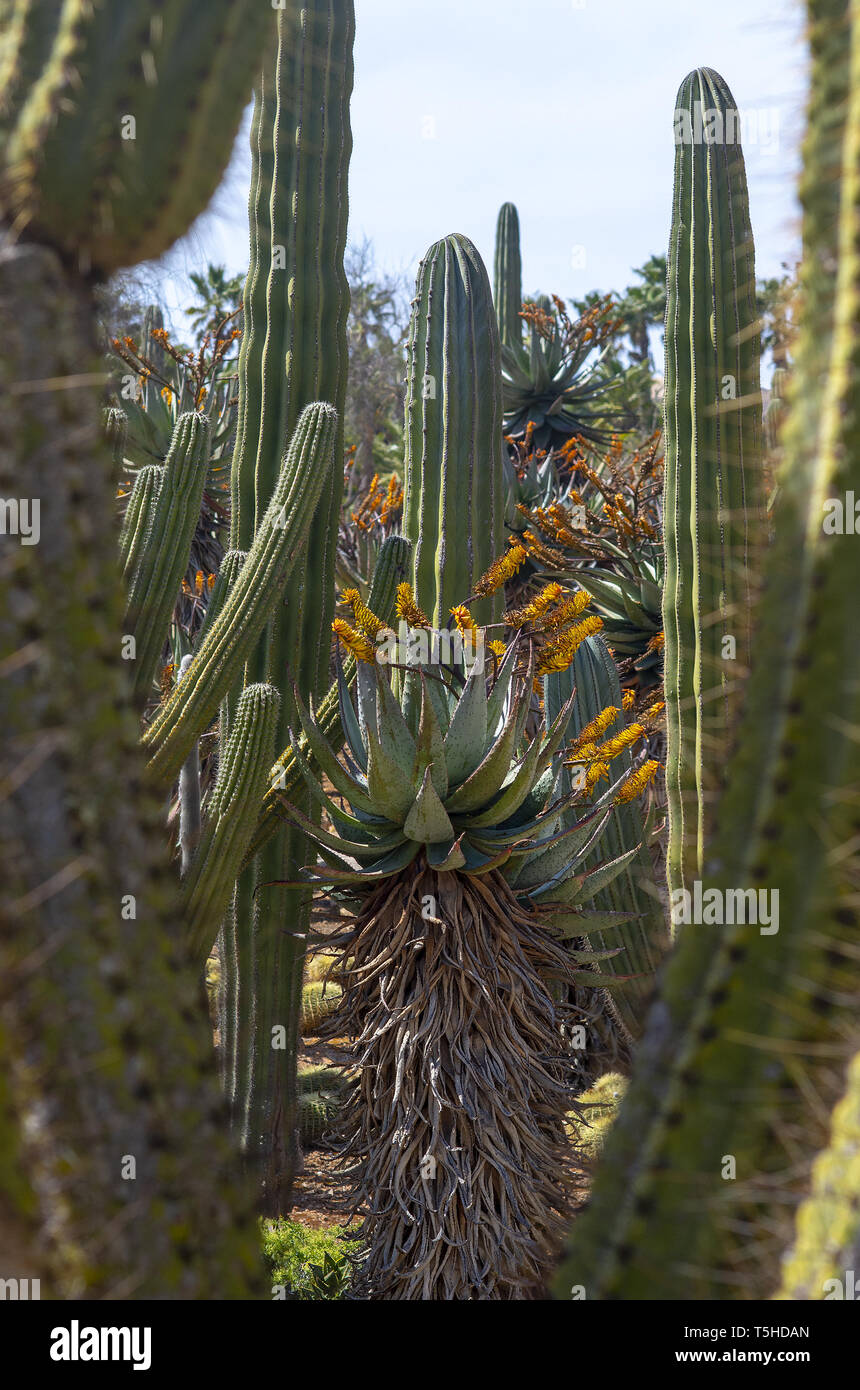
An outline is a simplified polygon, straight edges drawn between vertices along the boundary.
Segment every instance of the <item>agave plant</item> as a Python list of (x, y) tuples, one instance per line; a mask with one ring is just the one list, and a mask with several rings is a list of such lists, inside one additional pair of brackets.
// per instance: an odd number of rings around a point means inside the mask
[(536, 447), (549, 448), (577, 435), (596, 443), (608, 443), (613, 430), (625, 424), (621, 418), (614, 419), (611, 399), (613, 381), (602, 369), (603, 350), (617, 328), (610, 298), (589, 307), (581, 317), (572, 321), (561, 298), (541, 296), (536, 302), (526, 303), (522, 316), (529, 330), (529, 345), (509, 344), (502, 347), (504, 427), (507, 434), (524, 437), (530, 426)]
[[(564, 1119), (572, 1107), (577, 1015), (569, 1001), (570, 985), (606, 983), (589, 969), (599, 957), (584, 941), (589, 931), (618, 929), (628, 915), (590, 912), (589, 899), (623, 869), (629, 854), (583, 873), (583, 859), (596, 846), (626, 779), (618, 778), (570, 820), (578, 794), (561, 794), (561, 745), (573, 708), (570, 700), (551, 724), (524, 738), (537, 674), (558, 663), (559, 638), (539, 646), (520, 633), (501, 657), (483, 664), (482, 635), (459, 609), (456, 617), (474, 641), (471, 665), (467, 647), (450, 662), (431, 648), (429, 626), (402, 585), (399, 607), (414, 626), (401, 625), (399, 643), (354, 599), (355, 628), (338, 619), (335, 629), (358, 658), (357, 708), (341, 682), (341, 715), (348, 753), (340, 762), (312, 715), (296, 700), (306, 746), (330, 789), (313, 775), (296, 739), (293, 752), (332, 829), (317, 829), (295, 808), (289, 813), (318, 845), (322, 863), (305, 869), (304, 878), (338, 895), (350, 908), (349, 924), (325, 945), (341, 953), (337, 977), (344, 991), (328, 1027), (355, 1039), (359, 1073), (343, 1113), (343, 1145), (366, 1216), (362, 1287), (372, 1299), (523, 1299), (540, 1293), (569, 1201), (571, 1154)], [(564, 639), (569, 659), (592, 624), (573, 623)]]

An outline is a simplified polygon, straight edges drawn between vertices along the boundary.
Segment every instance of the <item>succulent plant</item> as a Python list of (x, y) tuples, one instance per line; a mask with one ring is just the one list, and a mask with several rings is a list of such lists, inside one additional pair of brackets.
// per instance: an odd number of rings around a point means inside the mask
[[(697, 69), (684, 80), (676, 99), (674, 203), (668, 260), (665, 390), (665, 486), (663, 516), (666, 560), (663, 590), (664, 670), (667, 716), (666, 782), (669, 810), (668, 874), (672, 891), (692, 881), (700, 871), (743, 683), (751, 658), (751, 623), (759, 556), (765, 540), (763, 487), (759, 320), (756, 299), (754, 248), (743, 154), (737, 134), (738, 109), (726, 82), (711, 69)], [(702, 111), (714, 113), (725, 138), (697, 141), (694, 122)]]
[(296, 701), (304, 739), (333, 794), (313, 775), (295, 740), (293, 751), (314, 801), (326, 811), (332, 830), (314, 827), (296, 807), (289, 814), (317, 845), (323, 864), (307, 869), (301, 878), (344, 894), (356, 914), (349, 928), (325, 944), (345, 955), (338, 977), (344, 992), (328, 1026), (355, 1036), (361, 1075), (345, 1108), (346, 1148), (361, 1170), (358, 1182), (370, 1209), (364, 1225), (370, 1247), (362, 1278), (372, 1298), (524, 1297), (534, 1295), (546, 1274), (565, 1198), (565, 1117), (571, 1105), (570, 1007), (558, 997), (554, 977), (594, 984), (591, 950), (564, 950), (563, 939), (617, 927), (629, 914), (593, 914), (589, 902), (636, 854), (636, 846), (617, 860), (583, 871), (584, 856), (599, 842), (624, 776), (596, 796), (586, 813), (561, 826), (568, 799), (559, 799), (554, 762), (573, 708), (569, 700), (552, 725), (524, 738), (538, 658), (526, 638), (516, 639), (494, 671), (415, 655), (428, 630), (414, 627), (391, 656), (407, 656), (402, 701), (395, 698), (390, 671), (376, 659), (373, 645), (353, 628), (341, 636), (359, 655), (355, 707), (344, 687), (340, 705), (347, 755), (341, 763), (301, 700)]
[(522, 275), (519, 220), (517, 209), (513, 203), (502, 204), (497, 218), (494, 266), (494, 299), (501, 345), (514, 348), (521, 344), (523, 335), (523, 322), (520, 316), (522, 305)]
[[(405, 412), (405, 485), (403, 534), (413, 543), (414, 589), (417, 602), (440, 628), (448, 621), (452, 606), (468, 596), (502, 548), (503, 507), (501, 385), (498, 332), (486, 270), (473, 244), (457, 233), (432, 245), (419, 266), (407, 345), (407, 390)], [(475, 607), (476, 621), (496, 621), (500, 612), (500, 598), (487, 595)]]

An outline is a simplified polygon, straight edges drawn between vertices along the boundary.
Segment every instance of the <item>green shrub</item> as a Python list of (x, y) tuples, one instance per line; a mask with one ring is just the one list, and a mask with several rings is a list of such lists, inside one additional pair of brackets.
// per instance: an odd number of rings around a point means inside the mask
[(271, 1272), (272, 1286), (285, 1285), (287, 1299), (310, 1301), (335, 1300), (343, 1298), (350, 1282), (352, 1271), (350, 1260), (358, 1253), (359, 1241), (345, 1237), (338, 1229), (312, 1229), (284, 1218), (264, 1222), (262, 1226), (264, 1256)]

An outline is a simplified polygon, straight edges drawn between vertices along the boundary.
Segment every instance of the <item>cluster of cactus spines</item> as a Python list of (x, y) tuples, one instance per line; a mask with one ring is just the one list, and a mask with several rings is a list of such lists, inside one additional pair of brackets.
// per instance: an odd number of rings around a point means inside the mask
[(150, 770), (162, 781), (174, 778), (195, 741), (205, 731), (251, 655), (296, 562), (302, 558), (311, 519), (322, 491), (332, 475), (337, 418), (332, 406), (316, 402), (303, 411), (282, 463), (279, 480), (247, 556), (217, 617), (211, 624), (182, 683), (163, 704), (144, 734), (143, 744), (151, 754)]
[(781, 1287), (776, 1297), (790, 1300), (855, 1299), (854, 1282), (860, 1274), (860, 1101), (860, 1056), (858, 1052), (848, 1068), (845, 1092), (833, 1111), (829, 1146), (814, 1161), (810, 1193), (797, 1211), (795, 1243), (784, 1261)]
[[(451, 608), (472, 594), (474, 586), (502, 551), (504, 494), (500, 350), (499, 334), (486, 269), (469, 239), (455, 233), (432, 245), (419, 266), (408, 337), (405, 421), (405, 487), (403, 533), (413, 542), (414, 596), (437, 628), (448, 626)], [(501, 613), (501, 593), (480, 599), (471, 610), (478, 624), (498, 621)]]
[[(767, 927), (750, 920), (682, 929), (638, 1054), (632, 1081), (556, 1289), (567, 1298), (571, 1284), (585, 1284), (588, 1298), (709, 1298), (770, 1295), (779, 1276), (779, 1256), (788, 1243), (773, 1210), (774, 1181), (787, 1193), (803, 1185), (811, 1161), (809, 1096), (830, 1099), (839, 1065), (857, 1047), (856, 852), (860, 823), (856, 793), (860, 767), (856, 739), (860, 661), (850, 608), (860, 580), (860, 552), (854, 536), (822, 534), (823, 498), (844, 496), (852, 485), (860, 439), (856, 386), (860, 346), (860, 18), (853, 6), (850, 44), (846, 43), (847, 0), (812, 3), (812, 90), (801, 192), (804, 213), (803, 307), (797, 346), (793, 404), (784, 437), (774, 541), (766, 560), (751, 675), (706, 866), (701, 892), (727, 905), (729, 891), (752, 891), (770, 919)], [(833, 218), (833, 146), (841, 150), (838, 240)], [(733, 1181), (723, 1173), (727, 1157), (737, 1164)], [(768, 1208), (768, 1222), (755, 1220), (762, 1205)]]
[(131, 546), (127, 610), (125, 617), (126, 633), (135, 638), (134, 690), (140, 700), (149, 694), (168, 632), (171, 617), (187, 565), (194, 533), (199, 520), (209, 460), (210, 426), (207, 415), (191, 411), (178, 418), (157, 493), (153, 496), (145, 518), (142, 500), (135, 536), (142, 541), (135, 554)]
[[(351, 0), (314, 0), (277, 14), (277, 45), (257, 84), (251, 133), (250, 256), (244, 298), (244, 326), (239, 365), (239, 401), (232, 478), (231, 544), (250, 548), (276, 484), (274, 460), (309, 401), (329, 400), (342, 421), (346, 387), (348, 288), (343, 265), (348, 218), (347, 181), (352, 142), (348, 115), (353, 76), (354, 8)], [(305, 835), (279, 822), (275, 833), (240, 878), (233, 907), (238, 965), (243, 977), (228, 987), (237, 991), (241, 1035), (235, 1043), (239, 1111), (247, 1150), (260, 1166), (267, 1208), (274, 1213), (285, 1208), (297, 1160), (295, 1072), (303, 956), (310, 907), (307, 893), (263, 887), (272, 881), (293, 879), (306, 857)], [(307, 543), (262, 641), (250, 655), (245, 679), (274, 681), (283, 695), (276, 747), (286, 749), (295, 716), (289, 675), (306, 695), (321, 699), (329, 685), (336, 547), (343, 478), (338, 464), (326, 477)], [(287, 1029), (287, 1049), (277, 1052), (270, 1042), (274, 1027)], [(333, 448), (336, 459), (342, 459), (342, 426), (338, 425)]]
[(522, 306), (522, 275), (519, 220), (517, 207), (509, 202), (502, 205), (497, 218), (494, 266), (494, 301), (502, 346), (519, 346), (522, 340), (523, 320), (519, 317)]
[[(24, 545), (16, 534), (0, 536), (0, 647), (4, 654), (0, 827), (4, 888), (0, 901), (0, 1031), (3, 1054), (3, 1117), (12, 1128), (1, 1140), (4, 1204), (17, 1213), (43, 1297), (241, 1298), (252, 1290), (257, 1236), (251, 1203), (237, 1182), (212, 1063), (211, 1036), (199, 1008), (196, 983), (177, 939), (174, 887), (164, 853), (163, 808), (146, 793), (127, 668), (121, 657), (123, 596), (116, 567), (113, 463), (104, 442), (91, 300), (49, 249), (19, 244), (0, 251), (0, 376), (5, 404), (0, 457), (0, 495), (40, 499), (40, 544)], [(45, 382), (40, 390), (15, 391), (19, 382)], [(16, 1155), (17, 1180), (7, 1183), (8, 1166)], [(54, 379), (82, 382), (53, 390)]]
[(191, 954), (202, 964), (210, 952), (233, 893), (233, 889), (254, 827), (273, 761), (280, 694), (272, 685), (259, 684), (246, 687), (240, 697), (228, 738), (219, 755), (218, 777), (209, 802), (199, 846), (185, 879), (183, 914)]
[(162, 254), (208, 203), (224, 171), (271, 19), (271, 9), (255, 0), (214, 0), (202, 7), (194, 0), (169, 0), (153, 9), (129, 0), (93, 4), (88, 0), (57, 0), (56, 4), (19, 0), (2, 58), (7, 84), (0, 114), (0, 218), (18, 234), (55, 247), (65, 261), (102, 273)]
[[(369, 609), (385, 623), (395, 623), (395, 609), (398, 585), (408, 579), (412, 545), (402, 537), (392, 536), (385, 539), (380, 547), (372, 578), (367, 602)], [(249, 852), (256, 853), (275, 832), (278, 826), (286, 817), (285, 804), (295, 800), (304, 780), (292, 746), (283, 751), (272, 769), (271, 784), (264, 799), (258, 824)], [(315, 712), (319, 726), (334, 750), (339, 753), (344, 741), (340, 710), (340, 687), (343, 682), (348, 688), (354, 685), (356, 662), (352, 655), (346, 655), (341, 673), (331, 686)], [(301, 738), (300, 748), (316, 771), (314, 758)]]
[(247, 552), (239, 550), (227, 550), (222, 557), (213, 587), (209, 595), (205, 614), (196, 639), (196, 649), (199, 650), (209, 630), (220, 613), (247, 558)]
[[(763, 541), (763, 501), (760, 348), (755, 288), (754, 249), (736, 103), (722, 78), (710, 69), (697, 69), (684, 80), (676, 99), (674, 201), (669, 249), (665, 346), (665, 469), (664, 530), (666, 565), (663, 593), (665, 695), (667, 712), (666, 781), (669, 811), (668, 874), (672, 889), (692, 881), (701, 870), (704, 841), (709, 830), (742, 685), (750, 664), (750, 629), (756, 550)], [(702, 138), (701, 120), (721, 122), (714, 139)]]
[(163, 476), (163, 466), (156, 464), (148, 464), (139, 469), (127, 500), (119, 540), (119, 551), (120, 569), (127, 584), (131, 579), (143, 553), (147, 535), (150, 529), (154, 510), (160, 490)]
[[(593, 908), (614, 914), (631, 913), (631, 920), (613, 929), (611, 934), (591, 933), (588, 938), (593, 949), (603, 951), (623, 947), (622, 953), (600, 961), (600, 972), (626, 978), (623, 989), (614, 990), (610, 1000), (630, 1035), (637, 1037), (643, 1028), (646, 1009), (653, 995), (657, 968), (668, 944), (662, 898), (656, 887), (643, 817), (637, 800), (616, 805), (601, 837), (600, 846), (584, 861), (590, 869), (603, 860), (614, 860), (636, 851), (617, 878), (594, 895)], [(567, 672), (549, 675), (543, 679), (547, 717), (552, 721), (567, 700), (575, 694), (569, 736), (576, 734), (602, 711), (612, 707), (619, 711), (619, 720), (611, 729), (619, 733), (624, 726), (622, 695), (617, 669), (603, 638), (598, 634), (585, 638)], [(626, 773), (632, 770), (633, 756), (626, 748), (612, 764)]]
[(116, 406), (106, 408), (104, 415), (104, 435), (111, 448), (114, 463), (118, 468), (122, 466), (128, 434), (128, 416), (124, 410)]

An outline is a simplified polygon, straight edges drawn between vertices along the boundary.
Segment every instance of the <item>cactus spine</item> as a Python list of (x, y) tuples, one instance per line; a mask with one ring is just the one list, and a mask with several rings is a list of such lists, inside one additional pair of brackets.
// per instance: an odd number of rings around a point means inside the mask
[(282, 464), (279, 481), (247, 557), (218, 616), (211, 625), (183, 681), (163, 705), (143, 736), (144, 746), (152, 753), (150, 767), (155, 776), (166, 781), (175, 777), (192, 746), (211, 721), (223, 697), (228, 693), (251, 654), (295, 563), (299, 559), (316, 505), (332, 470), (337, 421), (333, 408), (318, 402), (306, 408), (299, 421)]
[[(666, 569), (663, 597), (667, 723), (666, 777), (669, 811), (668, 875), (671, 890), (685, 886), (701, 872), (705, 837), (713, 821), (713, 805), (735, 719), (738, 693), (750, 663), (750, 620), (755, 551), (762, 538), (760, 347), (755, 296), (754, 250), (736, 105), (723, 79), (710, 69), (697, 69), (686, 78), (676, 99), (674, 203), (668, 261), (665, 376), (665, 477), (664, 522)], [(702, 121), (712, 113), (719, 126), (716, 139), (703, 138)]]
[[(855, 537), (822, 534), (822, 499), (846, 496), (860, 447), (856, 386), (860, 336), (860, 18), (853, 4), (850, 44), (846, 44), (847, 1), (811, 4), (812, 89), (801, 192), (804, 209), (803, 305), (792, 408), (787, 422), (773, 545), (767, 557), (752, 668), (736, 748), (729, 764), (704, 891), (769, 890), (785, 907), (776, 931), (764, 934), (755, 923), (685, 929), (667, 966), (660, 1006), (653, 1014), (587, 1210), (578, 1222), (557, 1288), (566, 1297), (572, 1282), (586, 1285), (588, 1298), (720, 1298), (730, 1289), (752, 1298), (774, 1292), (773, 1206), (766, 1233), (756, 1223), (756, 1201), (768, 1200), (774, 1173), (802, 1175), (812, 1156), (799, 1142), (782, 1152), (781, 1135), (809, 1133), (808, 1097), (832, 1094), (833, 1059), (857, 1041), (856, 855), (834, 854), (831, 846), (855, 846), (860, 828), (856, 792), (860, 768), (854, 729), (860, 716), (860, 658), (850, 608), (860, 580), (860, 556)], [(841, 205), (837, 239), (834, 226), (833, 162), (839, 150)], [(722, 1156), (736, 1156), (737, 1183), (722, 1183)], [(822, 803), (828, 807), (826, 832), (819, 819)]]
[(494, 300), (502, 347), (517, 347), (522, 343), (522, 320), (519, 316), (522, 305), (522, 275), (519, 220), (517, 209), (513, 203), (508, 202), (502, 205), (497, 218), (494, 266)]
[(158, 494), (149, 510), (149, 523), (129, 587), (128, 605), (125, 618), (126, 632), (134, 635), (136, 647), (133, 683), (136, 695), (142, 700), (149, 693), (167, 634), (200, 513), (209, 457), (210, 441), (209, 420), (205, 415), (195, 412), (179, 416), (162, 473)]
[[(432, 245), (419, 267), (407, 346), (407, 388), (405, 414), (405, 488), (403, 533), (413, 542), (414, 586), (417, 601), (438, 628), (447, 626), (451, 608), (471, 595), (474, 585), (502, 550), (504, 500), (500, 344), (487, 273), (473, 244), (456, 233)], [(472, 612), (479, 625), (498, 620), (501, 612), (500, 593), (475, 603)]]
[[(239, 363), (239, 407), (232, 475), (232, 544), (249, 548), (276, 483), (272, 463), (308, 401), (329, 400), (341, 418), (346, 389), (348, 288), (343, 267), (347, 222), (347, 178), (351, 144), (349, 119), (354, 21), (352, 0), (316, 0), (277, 15), (277, 50), (258, 81), (251, 135), (250, 258), (244, 298), (245, 324)], [(309, 920), (309, 894), (262, 884), (295, 879), (306, 858), (306, 836), (293, 827), (280, 826), (239, 880), (234, 904), (236, 957), (226, 963), (239, 976), (227, 987), (234, 993), (238, 1036), (227, 1039), (227, 1055), (236, 1057), (235, 1113), (246, 1151), (260, 1168), (268, 1211), (286, 1210), (295, 1165), (298, 1106), (295, 1073), (304, 942)], [(327, 474), (306, 546), (264, 637), (250, 655), (246, 679), (272, 681), (283, 695), (276, 747), (286, 749), (296, 714), (288, 674), (294, 675), (303, 694), (321, 698), (329, 686), (335, 555), (341, 493), (342, 426), (338, 425), (333, 443), (336, 467)], [(286, 1029), (286, 1050), (272, 1048), (272, 1028)]]

